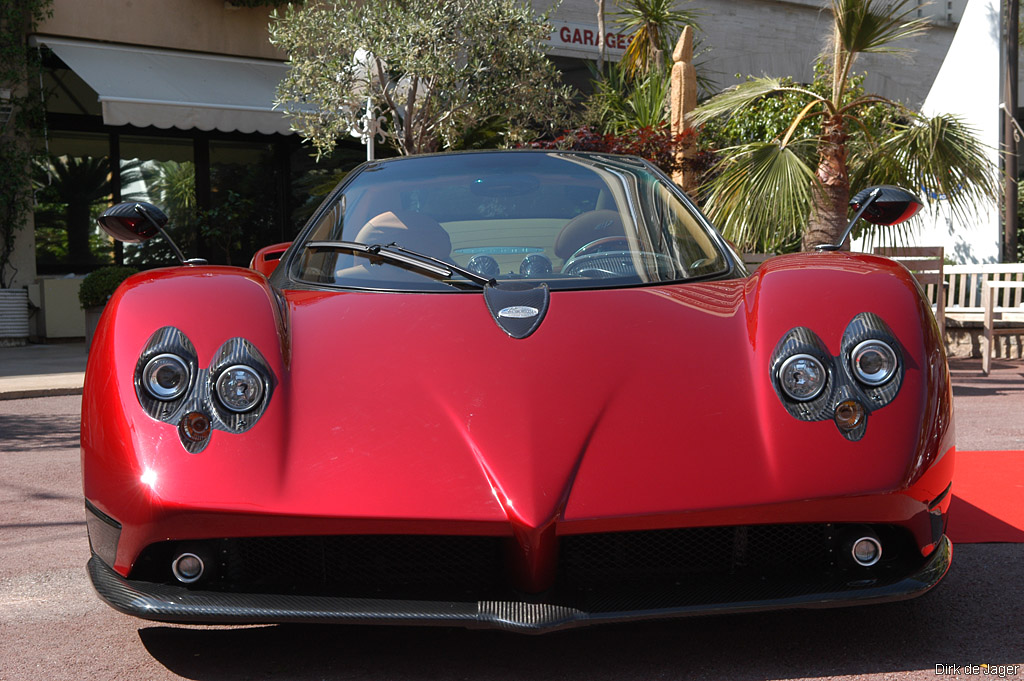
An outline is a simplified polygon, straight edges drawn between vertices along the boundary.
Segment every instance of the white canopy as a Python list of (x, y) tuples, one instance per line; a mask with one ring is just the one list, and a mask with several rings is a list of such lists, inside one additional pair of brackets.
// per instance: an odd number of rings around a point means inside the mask
[(104, 123), (110, 125), (209, 130), (228, 132), (291, 134), (289, 123), (282, 113), (273, 109), (276, 87), (289, 68), (282, 62), (100, 43), (36, 35), (36, 42), (48, 46), (99, 95)]

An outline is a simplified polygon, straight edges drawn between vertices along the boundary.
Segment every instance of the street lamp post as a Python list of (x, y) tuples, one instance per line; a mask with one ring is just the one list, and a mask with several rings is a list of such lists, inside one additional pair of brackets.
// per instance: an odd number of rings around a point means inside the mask
[(1019, 8), (1019, 0), (1004, 0), (1002, 7), (1004, 14), (1002, 23), (1004, 34), (1002, 45), (1003, 60), (1000, 66), (1002, 78), (1001, 89), (1003, 146), (1002, 163), (1004, 173), (1002, 262), (1017, 262), (1017, 225), (1018, 201), (1017, 197), (1018, 171), (1019, 126), (1016, 121), (1018, 106), (1018, 90), (1017, 79)]
[(366, 147), (367, 155), (365, 160), (369, 161), (375, 160), (375, 137), (380, 135), (383, 142), (382, 130), (384, 120), (384, 116), (375, 116), (376, 111), (372, 100), (372, 96), (368, 95), (366, 102), (366, 110), (365, 114), (359, 122), (358, 126), (352, 130), (352, 135), (359, 138)]

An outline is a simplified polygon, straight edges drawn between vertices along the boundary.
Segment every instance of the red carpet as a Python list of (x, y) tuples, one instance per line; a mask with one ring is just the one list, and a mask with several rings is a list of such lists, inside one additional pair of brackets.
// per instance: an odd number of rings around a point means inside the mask
[(954, 543), (1008, 542), (1024, 542), (1024, 451), (958, 451), (956, 460), (947, 533)]

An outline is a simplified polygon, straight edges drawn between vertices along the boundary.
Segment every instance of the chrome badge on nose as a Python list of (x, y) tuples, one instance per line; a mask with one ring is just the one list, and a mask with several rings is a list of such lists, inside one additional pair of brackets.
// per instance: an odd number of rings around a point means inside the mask
[(535, 332), (545, 318), (550, 299), (550, 293), (546, 284), (534, 285), (527, 282), (502, 282), (502, 283), (484, 288), (484, 298), (487, 308), (493, 319), (502, 330), (512, 338), (523, 339)]
[(497, 316), (500, 317), (514, 319), (524, 319), (534, 317), (538, 315), (540, 311), (536, 307), (518, 305), (520, 306), (511, 306), (503, 308), (499, 311)]

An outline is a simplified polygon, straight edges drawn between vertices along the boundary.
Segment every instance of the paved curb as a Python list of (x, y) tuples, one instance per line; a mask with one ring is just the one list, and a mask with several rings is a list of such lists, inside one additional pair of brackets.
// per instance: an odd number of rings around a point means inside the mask
[(0, 401), (55, 396), (81, 395), (83, 392), (83, 387), (71, 388), (44, 388), (17, 390), (0, 391)]
[(83, 389), (88, 353), (84, 343), (55, 343), (51, 344), (33, 344), (22, 346), (0, 348), (0, 400), (12, 400), (35, 397), (80, 395)]

